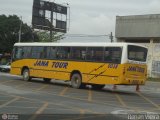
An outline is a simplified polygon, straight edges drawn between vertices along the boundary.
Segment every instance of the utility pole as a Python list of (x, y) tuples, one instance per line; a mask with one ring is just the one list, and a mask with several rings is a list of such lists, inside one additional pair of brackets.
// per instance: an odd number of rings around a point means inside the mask
[(112, 44), (113, 41), (113, 36), (112, 31), (109, 37), (111, 41)]
[(51, 20), (50, 33), (50, 41), (52, 41), (52, 37), (53, 31), (52, 33), (53, 28), (52, 24), (53, 26), (53, 12), (51, 10)]
[(21, 19), (20, 23), (19, 36), (19, 44), (21, 41), (21, 35), (22, 23), (22, 16), (20, 16), (20, 21)]
[(34, 29), (35, 28), (31, 27), (32, 38), (32, 42), (34, 42), (34, 34), (33, 33)]
[(51, 19), (50, 32), (50, 41), (52, 41), (53, 29), (53, 9), (54, 5), (52, 3), (51, 8), (51, 17), (50, 15)]

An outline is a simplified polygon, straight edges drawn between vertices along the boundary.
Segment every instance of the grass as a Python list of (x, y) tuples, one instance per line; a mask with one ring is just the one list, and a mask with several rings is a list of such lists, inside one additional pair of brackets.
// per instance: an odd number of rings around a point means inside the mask
[(148, 79), (147, 77), (147, 81), (149, 81), (160, 82), (160, 78), (153, 78), (149, 77)]

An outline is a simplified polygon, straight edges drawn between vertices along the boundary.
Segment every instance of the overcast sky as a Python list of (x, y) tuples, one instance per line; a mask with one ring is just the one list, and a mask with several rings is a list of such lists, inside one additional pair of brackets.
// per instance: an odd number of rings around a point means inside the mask
[[(82, 34), (101, 35), (108, 34), (112, 31), (114, 35), (115, 29), (115, 22), (116, 16), (132, 15), (151, 14), (160, 14), (160, 0), (50, 0), (50, 1), (62, 4), (67, 3), (69, 4), (70, 8), (70, 27), (68, 33), (71, 34)], [(15, 14), (23, 17), (23, 21), (27, 23), (29, 25), (31, 25), (32, 9), (33, 0), (1, 0), (0, 7), (0, 14), (12, 15)], [(102, 37), (101, 36), (100, 41), (104, 41), (106, 37)], [(94, 38), (82, 38), (85, 39), (91, 40)], [(74, 39), (78, 39), (80, 38), (76, 38)]]

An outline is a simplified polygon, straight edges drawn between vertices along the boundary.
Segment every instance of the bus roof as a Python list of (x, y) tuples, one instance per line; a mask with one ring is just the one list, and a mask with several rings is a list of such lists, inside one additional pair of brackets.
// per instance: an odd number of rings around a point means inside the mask
[(101, 42), (97, 42), (89, 43), (85, 42), (87, 43), (78, 43), (80, 42), (72, 43), (74, 42), (66, 43), (52, 43), (54, 42), (50, 43), (52, 42), (48, 43), (43, 43), (37, 42), (34, 42), (30, 43), (15, 43), (14, 46), (74, 46), (79, 47), (77, 46), (82, 47), (83, 46), (88, 47), (86, 46), (91, 47), (89, 46), (94, 47), (98, 47), (113, 46), (122, 46), (120, 47), (128, 45), (133, 45), (145, 47), (145, 46), (137, 44), (131, 43), (110, 43), (104, 42), (106, 43)]

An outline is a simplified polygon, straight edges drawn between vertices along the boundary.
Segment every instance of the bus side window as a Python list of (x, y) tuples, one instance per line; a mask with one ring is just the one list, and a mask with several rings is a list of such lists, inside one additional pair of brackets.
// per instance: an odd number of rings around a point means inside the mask
[(23, 47), (23, 53), (22, 54), (23, 58), (30, 58), (31, 51), (31, 47), (27, 46), (25, 47)]
[(32, 48), (31, 58), (40, 59), (38, 58), (43, 58), (43, 50), (44, 52), (43, 48), (45, 47), (36, 46), (34, 47), (32, 47)]
[(63, 52), (65, 51), (62, 51), (61, 47), (57, 47), (56, 56), (57, 59), (62, 59), (64, 54)]
[(44, 47), (44, 58), (46, 59), (50, 59), (50, 51), (51, 47), (47, 46), (49, 47)]
[[(56, 59), (56, 51), (57, 51), (56, 47), (48, 47), (49, 54), (48, 54), (50, 59)], [(50, 49), (50, 50), (49, 51), (49, 49)]]
[(103, 47), (88, 47), (87, 54), (87, 60), (92, 61), (103, 61)]
[(104, 57), (104, 61), (107, 62), (111, 63), (115, 63), (119, 64), (121, 61), (122, 48), (118, 47), (107, 47), (105, 48)]
[(86, 48), (84, 47), (72, 47), (71, 53), (71, 57), (70, 58), (74, 60), (85, 60), (86, 58)]
[(81, 51), (81, 59), (84, 60), (86, 59), (86, 47), (85, 49)]
[(104, 57), (104, 61), (107, 62), (112, 62), (111, 58), (112, 56), (111, 57), (111, 52), (110, 48), (105, 48)]
[(57, 59), (69, 59), (70, 57), (70, 47), (57, 47)]
[(15, 50), (14, 58), (15, 60), (18, 59), (22, 59), (23, 55), (22, 57), (23, 53), (23, 48), (21, 47), (16, 47)]

